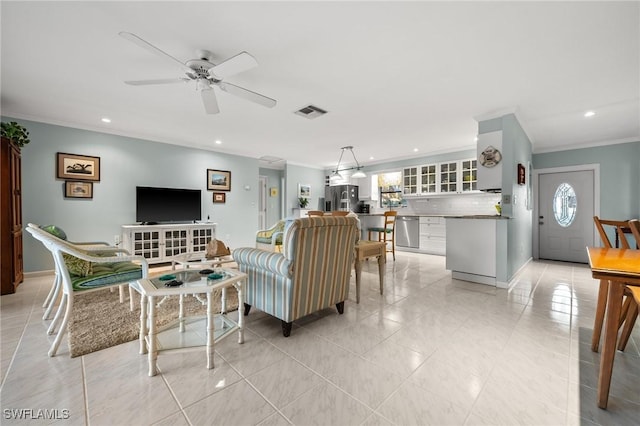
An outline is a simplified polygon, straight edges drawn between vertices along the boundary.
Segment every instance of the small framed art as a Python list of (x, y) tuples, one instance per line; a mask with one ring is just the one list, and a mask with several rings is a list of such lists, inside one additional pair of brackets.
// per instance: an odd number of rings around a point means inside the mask
[(100, 181), (100, 158), (98, 157), (89, 156), (65, 153), (57, 153), (57, 178), (60, 179), (83, 180), (88, 181)]
[(207, 190), (222, 191), (230, 191), (230, 186), (231, 172), (229, 171), (217, 170), (211, 169), (207, 169)]
[(310, 185), (308, 184), (298, 184), (298, 197), (301, 198), (309, 198), (310, 196)]
[(226, 194), (224, 193), (213, 193), (213, 203), (225, 203), (226, 201)]
[(65, 198), (74, 198), (93, 199), (93, 182), (70, 181), (66, 181), (64, 185), (64, 193)]

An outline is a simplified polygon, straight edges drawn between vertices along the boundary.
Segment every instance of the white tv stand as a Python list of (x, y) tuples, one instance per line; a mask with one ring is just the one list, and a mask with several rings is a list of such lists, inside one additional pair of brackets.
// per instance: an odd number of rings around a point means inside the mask
[(216, 223), (205, 223), (164, 224), (150, 225), (122, 225), (123, 241), (123, 248), (132, 254), (144, 256), (150, 264), (155, 263), (171, 262), (177, 256), (187, 253), (205, 252), (208, 242), (215, 237)]

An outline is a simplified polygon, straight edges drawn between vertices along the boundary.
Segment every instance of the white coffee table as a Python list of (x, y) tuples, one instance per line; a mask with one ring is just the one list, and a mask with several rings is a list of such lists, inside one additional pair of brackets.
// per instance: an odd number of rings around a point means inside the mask
[[(160, 351), (175, 351), (206, 347), (207, 369), (214, 369), (214, 343), (238, 330), (238, 343), (244, 343), (244, 285), (247, 275), (236, 270), (219, 269), (215, 271), (223, 274), (223, 278), (212, 280), (207, 278), (207, 275), (200, 274), (198, 269), (184, 269), (139, 280), (138, 285), (141, 291), (140, 346), (140, 354), (148, 353), (149, 369), (149, 377), (157, 374), (157, 356)], [(178, 317), (176, 321), (159, 329), (156, 324), (156, 300), (167, 296), (179, 296), (180, 300)], [(207, 317), (185, 317), (183, 307), (184, 295), (193, 295), (206, 293)], [(238, 296), (238, 322), (233, 321), (226, 314), (226, 292), (228, 288), (235, 288)], [(216, 290), (221, 290), (221, 313), (213, 313), (213, 303)], [(171, 280), (160, 280), (165, 275), (174, 275), (177, 280), (183, 281), (182, 285), (175, 287), (168, 287), (164, 284)]]

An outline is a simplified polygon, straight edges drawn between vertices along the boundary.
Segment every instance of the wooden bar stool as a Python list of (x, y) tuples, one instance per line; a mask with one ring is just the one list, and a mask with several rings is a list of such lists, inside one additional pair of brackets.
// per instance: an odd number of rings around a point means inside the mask
[[(394, 262), (395, 260), (395, 226), (397, 211), (385, 211), (384, 214), (384, 227), (368, 227), (368, 239), (372, 241), (372, 233), (377, 231), (377, 241), (384, 242), (387, 252), (392, 252)], [(387, 243), (390, 243), (390, 250), (389, 248)]]

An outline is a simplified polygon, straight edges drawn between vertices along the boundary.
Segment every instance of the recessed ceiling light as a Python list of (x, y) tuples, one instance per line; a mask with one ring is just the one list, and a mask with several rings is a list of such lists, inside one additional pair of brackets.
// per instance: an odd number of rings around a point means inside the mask
[(374, 158), (375, 157), (371, 156), (370, 155), (369, 160), (374, 160)]
[(587, 111), (584, 115), (584, 117), (588, 117), (586, 118), (592, 117), (596, 114), (595, 113), (594, 111)]
[(111, 123), (111, 119), (107, 117), (103, 117), (101, 120), (102, 122), (107, 123)]
[(414, 148), (413, 150), (414, 152), (418, 152), (420, 150), (418, 148)]
[(216, 140), (215, 143), (216, 144), (220, 145), (222, 142), (220, 140)]
[(478, 141), (478, 137), (477, 135), (474, 139), (474, 142), (477, 142)]

